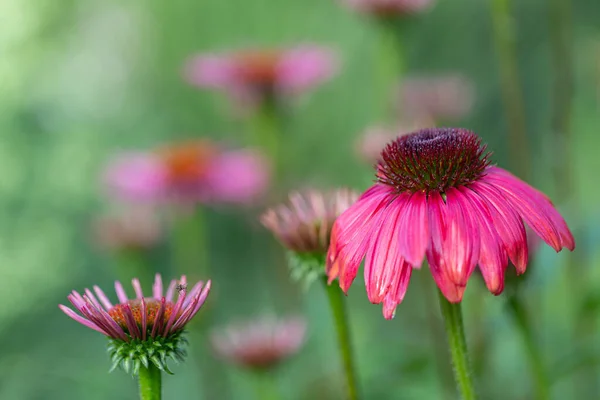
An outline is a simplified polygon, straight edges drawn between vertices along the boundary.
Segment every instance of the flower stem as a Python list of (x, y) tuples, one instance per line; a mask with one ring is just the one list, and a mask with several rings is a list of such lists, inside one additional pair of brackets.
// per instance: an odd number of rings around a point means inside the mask
[(208, 246), (203, 210), (199, 207), (186, 210), (175, 210), (173, 225), (173, 235), (172, 239), (173, 267), (175, 273), (187, 275), (189, 281), (202, 280), (207, 280), (209, 273)]
[(277, 400), (281, 398), (277, 384), (277, 381), (272, 371), (267, 370), (265, 371), (260, 371), (256, 376), (255, 382), (256, 392), (256, 398), (262, 400)]
[(254, 136), (254, 145), (260, 146), (270, 158), (273, 168), (275, 174), (281, 169), (280, 138), (282, 127), (282, 106), (274, 94), (265, 97), (264, 101), (260, 105), (252, 117), (250, 122), (252, 131)]
[(327, 278), (323, 278), (330, 305), (334, 318), (338, 341), (343, 363), (346, 380), (348, 395), (348, 400), (358, 400), (358, 388), (353, 356), (347, 312), (343, 293), (337, 285), (327, 285)]
[(148, 367), (149, 368), (141, 367), (139, 371), (139, 386), (140, 400), (160, 400), (162, 396), (161, 395), (161, 372), (154, 364), (150, 363)]
[(546, 400), (550, 398), (549, 387), (549, 380), (546, 372), (541, 353), (535, 339), (527, 312), (520, 298), (515, 294), (508, 297), (507, 306), (511, 313), (517, 327), (524, 341), (527, 356), (529, 359), (532, 377), (534, 381), (536, 394), (535, 398), (538, 400)]
[(374, 110), (376, 116), (386, 122), (392, 123), (395, 114), (391, 104), (392, 90), (399, 83), (403, 70), (404, 54), (401, 43), (399, 28), (395, 22), (391, 20), (378, 21), (378, 29), (379, 33), (378, 44), (377, 72), (378, 80), (376, 99), (373, 103), (378, 108)]
[(472, 380), (472, 374), (470, 368), (462, 317), (461, 303), (450, 303), (440, 291), (439, 296), (441, 311), (444, 318), (447, 337), (453, 364), (456, 384), (459, 392), (463, 400), (472, 400), (476, 399), (475, 389)]
[(501, 80), (501, 87), (506, 116), (508, 123), (508, 144), (512, 163), (516, 174), (526, 181), (530, 179), (531, 168), (530, 163), (530, 148), (527, 133), (524, 100), (522, 89), (519, 78), (516, 47), (516, 38), (515, 23), (512, 13), (512, 0), (491, 0), (492, 8), (491, 13), (495, 45), (498, 55)]

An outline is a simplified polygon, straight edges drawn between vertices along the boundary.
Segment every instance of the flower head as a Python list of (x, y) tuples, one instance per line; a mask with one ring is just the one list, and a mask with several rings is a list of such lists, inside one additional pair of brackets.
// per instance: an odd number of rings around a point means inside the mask
[[(160, 369), (169, 372), (166, 359), (173, 358), (181, 361), (185, 355), (182, 345), (186, 342), (182, 335), (185, 326), (197, 313), (207, 298), (212, 282), (198, 282), (188, 294), (186, 288), (186, 277), (182, 276), (179, 285), (175, 280), (171, 281), (164, 296), (161, 276), (157, 273), (151, 298), (144, 296), (139, 280), (133, 279), (132, 283), (136, 295), (135, 299), (129, 299), (121, 283), (115, 281), (115, 288), (119, 303), (113, 304), (99, 287), (94, 286), (94, 293), (86, 288), (83, 296), (74, 290), (67, 298), (81, 315), (63, 305), (58, 306), (63, 312), (76, 321), (107, 336), (111, 341), (109, 349), (113, 363), (113, 369), (120, 366), (128, 372), (137, 373), (141, 365), (147, 367), (150, 362)], [(177, 288), (178, 295), (177, 300), (173, 299)]]
[(304, 342), (306, 330), (306, 324), (304, 320), (298, 317), (278, 320), (271, 316), (265, 316), (254, 320), (240, 322), (219, 330), (212, 331), (211, 342), (216, 353), (224, 359), (236, 364), (253, 369), (267, 369), (273, 367), (297, 352)]
[(346, 4), (357, 11), (383, 18), (403, 16), (415, 14), (423, 11), (429, 8), (433, 4), (433, 0), (341, 0)]
[(567, 224), (546, 196), (501, 168), (490, 165), (489, 156), (477, 135), (465, 129), (451, 128), (435, 128), (422, 130), (398, 138), (383, 149), (377, 170), (377, 182), (370, 188), (346, 211), (335, 222), (327, 258), (328, 273), (330, 282), (338, 276), (342, 290), (347, 291), (355, 278), (361, 261), (365, 258), (364, 274), (368, 297), (372, 303), (382, 303), (385, 318), (392, 318), (397, 305), (403, 300), (413, 268), (419, 268), (426, 257), (438, 287), (450, 302), (460, 302), (469, 279), (477, 264), (491, 293), (498, 295), (503, 291), (505, 270), (510, 259), (519, 274), (525, 273), (528, 259), (528, 249), (524, 221), (543, 240), (558, 252), (565, 247), (573, 251), (575, 243)]
[(203, 140), (169, 145), (150, 152), (140, 152), (119, 155), (110, 162), (105, 171), (105, 182), (113, 194), (126, 200), (155, 202), (214, 203), (247, 203), (255, 200), (266, 190), (269, 174), (266, 162), (259, 153), (251, 150), (224, 150), (209, 141)]
[(475, 95), (473, 83), (464, 76), (456, 74), (448, 74), (439, 76), (421, 77), (414, 77), (403, 81), (399, 91), (399, 102), (400, 112), (404, 117), (413, 118), (428, 118), (435, 121), (444, 120), (455, 120), (463, 117), (469, 113), (473, 106)]
[(219, 54), (207, 54), (194, 57), (187, 64), (185, 70), (186, 79), (192, 84), (204, 88), (210, 88), (223, 91), (238, 101), (253, 103), (269, 96), (289, 96), (303, 92), (329, 79), (338, 67), (335, 57), (331, 51), (313, 45), (303, 45), (286, 49), (251, 49)]

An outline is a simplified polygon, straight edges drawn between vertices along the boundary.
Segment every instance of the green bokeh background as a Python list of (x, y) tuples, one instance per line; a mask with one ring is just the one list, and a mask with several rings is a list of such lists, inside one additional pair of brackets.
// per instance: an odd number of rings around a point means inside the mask
[[(370, 182), (372, 170), (354, 155), (354, 142), (361, 130), (378, 121), (373, 109), (378, 94), (374, 87), (378, 47), (375, 26), (330, 0), (144, 1), (3, 0), (0, 4), (0, 339), (0, 398), (9, 400), (60, 399), (131, 399), (136, 397), (136, 382), (120, 371), (109, 374), (104, 337), (69, 320), (57, 307), (71, 290), (98, 284), (109, 291), (119, 272), (114, 258), (95, 249), (89, 237), (90, 219), (108, 207), (97, 178), (105, 161), (116, 150), (150, 147), (172, 139), (205, 135), (243, 144), (245, 125), (230, 117), (230, 107), (222, 96), (192, 88), (181, 80), (182, 63), (193, 53), (255, 45), (284, 45), (307, 41), (335, 47), (343, 63), (339, 76), (298, 102), (284, 138), (285, 186), (350, 186), (363, 190)], [(286, 280), (286, 265), (271, 265), (272, 240), (256, 221), (259, 210), (219, 209), (205, 211), (210, 240), (211, 277), (219, 295), (211, 297), (214, 323), (220, 325), (238, 317), (251, 317), (266, 311), (304, 314), (309, 322), (309, 337), (302, 352), (278, 370), (279, 385), (285, 399), (337, 399), (341, 378), (331, 321), (322, 288), (315, 284), (305, 293)], [(488, 0), (443, 0), (431, 11), (410, 22), (404, 33), (405, 65), (409, 73), (461, 72), (475, 81), (477, 96), (473, 112), (458, 124), (478, 132), (494, 152), (494, 161), (507, 168), (510, 161)], [(348, 296), (362, 387), (367, 399), (443, 399), (436, 373), (435, 352), (426, 316), (437, 303), (427, 303), (419, 283), (422, 273), (417, 273), (394, 321), (383, 321), (380, 307), (369, 304), (360, 277)], [(597, 176), (600, 169), (600, 5), (597, 0), (573, 0), (573, 52), (576, 75), (573, 120), (573, 147), (579, 199), (571, 204), (558, 204), (567, 216), (580, 214), (584, 223), (573, 223), (579, 249), (588, 265), (576, 266), (588, 277), (581, 293), (600, 289), (596, 243), (600, 237)], [(554, 398), (570, 398), (581, 374), (589, 371), (596, 361), (598, 335), (574, 340), (570, 332), (575, 311), (570, 301), (574, 295), (563, 271), (568, 254), (556, 254), (544, 247), (527, 284), (527, 294), (545, 358), (555, 379)], [(534, 169), (533, 183), (552, 196), (557, 192), (549, 172), (553, 156), (550, 152), (552, 70), (546, 0), (517, 1), (514, 22)], [(485, 376), (478, 379), (482, 398), (531, 399), (531, 384), (520, 341), (503, 309), (503, 297), (484, 296), (481, 282), (471, 281), (465, 300), (469, 339), (473, 347), (486, 343)], [(174, 366), (175, 375), (164, 379), (165, 398), (203, 398), (202, 365), (220, 364), (201, 342), (192, 340), (191, 357), (185, 365)], [(253, 399), (253, 377), (237, 368), (218, 368), (212, 389), (221, 393), (215, 399)], [(159, 248), (151, 268), (169, 273), (167, 250)], [(593, 304), (588, 318), (598, 319)], [(573, 374), (558, 376), (564, 368)], [(571, 363), (582, 367), (571, 372)]]

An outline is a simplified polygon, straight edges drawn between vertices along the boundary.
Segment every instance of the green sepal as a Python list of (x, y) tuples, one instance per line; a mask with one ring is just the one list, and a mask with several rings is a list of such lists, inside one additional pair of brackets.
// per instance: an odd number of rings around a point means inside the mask
[(304, 290), (307, 290), (314, 281), (325, 276), (325, 259), (326, 255), (322, 253), (306, 253), (288, 252), (288, 264), (290, 269), (291, 277), (294, 281), (300, 282)]
[(173, 360), (177, 363), (184, 361), (187, 352), (183, 348), (188, 342), (183, 335), (184, 331), (179, 331), (166, 338), (158, 336), (154, 338), (149, 337), (144, 341), (137, 339), (132, 339), (128, 342), (118, 339), (109, 339), (108, 351), (112, 362), (110, 372), (114, 371), (117, 367), (134, 376), (138, 375), (140, 368), (148, 368), (150, 364), (154, 365), (160, 370), (169, 374), (173, 374), (168, 365), (168, 360)]

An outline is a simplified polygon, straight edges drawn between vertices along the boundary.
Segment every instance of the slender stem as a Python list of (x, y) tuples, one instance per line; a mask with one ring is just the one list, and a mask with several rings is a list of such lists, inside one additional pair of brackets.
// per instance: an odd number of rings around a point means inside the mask
[(265, 98), (253, 115), (250, 121), (254, 139), (254, 144), (263, 148), (266, 154), (270, 157), (274, 172), (278, 172), (281, 167), (280, 142), (280, 138), (282, 127), (281, 115), (283, 111), (276, 95), (266, 95)]
[(339, 347), (341, 353), (347, 385), (348, 397), (349, 400), (358, 400), (358, 389), (357, 380), (353, 358), (353, 353), (351, 343), (350, 332), (344, 296), (343, 293), (337, 285), (328, 285), (325, 277), (324, 282), (330, 305), (334, 318)]
[(492, 0), (492, 7), (491, 14), (495, 44), (498, 55), (503, 99), (508, 125), (508, 144), (512, 163), (516, 174), (525, 180), (529, 180), (531, 172), (530, 159), (530, 147), (527, 134), (524, 99), (519, 77), (517, 60), (515, 23), (512, 13), (512, 0)]
[(209, 267), (207, 238), (205, 230), (206, 229), (202, 209), (198, 207), (191, 210), (176, 210), (173, 223), (174, 227), (172, 248), (173, 258), (173, 268), (176, 273), (184, 274), (188, 275), (188, 280), (204, 280), (208, 279)]
[(392, 108), (391, 101), (392, 90), (399, 83), (404, 67), (404, 53), (401, 44), (399, 29), (397, 21), (384, 19), (377, 21), (379, 34), (378, 43), (378, 50), (376, 70), (378, 79), (376, 98), (373, 103), (377, 108), (374, 112), (377, 117), (382, 119), (387, 122), (395, 122), (389, 120), (396, 114)]
[(571, 124), (573, 89), (572, 43), (571, 24), (572, 7), (571, 0), (548, 0), (548, 18), (551, 49), (554, 69), (552, 125), (553, 137), (552, 168), (556, 186), (557, 196), (560, 201), (568, 200), (574, 193), (574, 181), (571, 139)]
[(256, 394), (256, 398), (262, 400), (277, 400), (281, 398), (278, 387), (276, 378), (272, 371), (269, 370), (260, 371), (256, 376), (255, 382)]
[(161, 371), (157, 367), (150, 363), (148, 368), (141, 367), (139, 371), (139, 386), (140, 400), (159, 400), (162, 398), (161, 393)]
[(450, 303), (440, 291), (439, 296), (441, 311), (444, 318), (447, 337), (453, 364), (456, 384), (459, 392), (463, 400), (473, 400), (477, 398), (472, 380), (472, 375), (470, 367), (462, 317), (461, 303)]
[(529, 317), (526, 309), (518, 295), (514, 294), (508, 298), (507, 305), (511, 313), (517, 327), (524, 341), (533, 379), (535, 384), (536, 400), (546, 400), (550, 398), (549, 385), (549, 381), (543, 361), (542, 355), (538, 346), (532, 330)]

